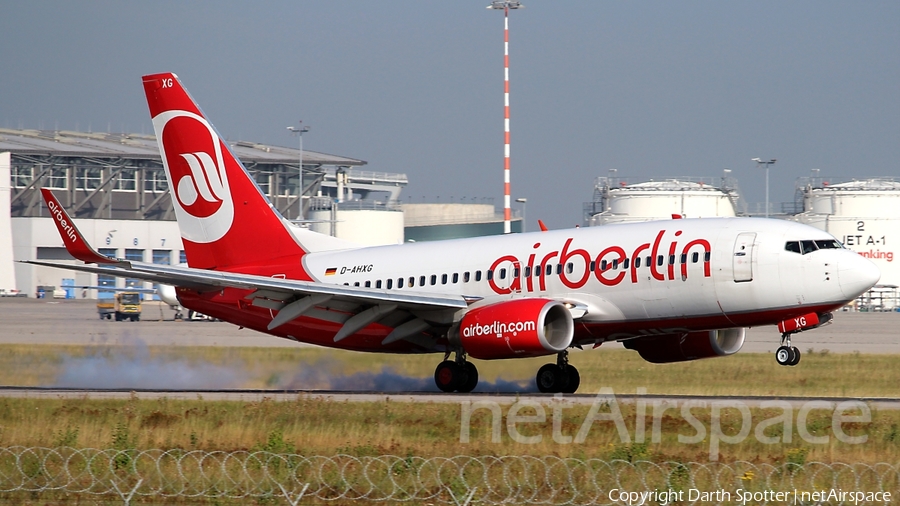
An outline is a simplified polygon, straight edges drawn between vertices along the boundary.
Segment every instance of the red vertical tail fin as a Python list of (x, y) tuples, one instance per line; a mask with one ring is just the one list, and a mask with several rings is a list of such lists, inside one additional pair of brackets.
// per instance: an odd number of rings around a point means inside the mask
[[(211, 269), (228, 269), (238, 266), (292, 265), (298, 268), (305, 252), (288, 228), (284, 219), (273, 207), (182, 85), (174, 73), (143, 76), (143, 84), (168, 181), (176, 216), (185, 247), (188, 264), (192, 267)], [(310, 279), (303, 273), (302, 278)]]

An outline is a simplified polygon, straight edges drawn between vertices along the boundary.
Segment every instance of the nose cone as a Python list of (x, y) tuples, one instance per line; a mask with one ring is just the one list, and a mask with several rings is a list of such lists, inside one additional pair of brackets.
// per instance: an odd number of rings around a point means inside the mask
[(853, 299), (864, 293), (874, 286), (879, 280), (881, 276), (881, 272), (875, 264), (869, 260), (857, 254), (848, 251), (838, 262), (838, 272), (839, 284), (843, 295), (849, 299)]

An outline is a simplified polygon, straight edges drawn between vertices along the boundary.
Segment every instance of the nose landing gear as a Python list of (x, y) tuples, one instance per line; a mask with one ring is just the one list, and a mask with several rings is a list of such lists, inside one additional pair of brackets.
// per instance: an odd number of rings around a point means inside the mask
[(545, 393), (574, 393), (580, 385), (580, 376), (576, 368), (568, 364), (568, 351), (558, 353), (557, 364), (546, 364), (540, 368), (536, 376), (536, 381), (539, 391)]
[(464, 351), (457, 351), (456, 356), (454, 361), (448, 360), (450, 353), (445, 354), (444, 360), (437, 367), (434, 374), (435, 382), (439, 389), (444, 392), (452, 392), (457, 391), (463, 393), (471, 392), (477, 386), (478, 380), (478, 372), (476, 367), (473, 363), (466, 361), (466, 355)]
[(791, 342), (790, 333), (784, 333), (782, 336), (782, 345), (775, 352), (776, 361), (783, 366), (794, 366), (798, 364), (800, 360), (801, 354), (799, 349), (791, 346)]

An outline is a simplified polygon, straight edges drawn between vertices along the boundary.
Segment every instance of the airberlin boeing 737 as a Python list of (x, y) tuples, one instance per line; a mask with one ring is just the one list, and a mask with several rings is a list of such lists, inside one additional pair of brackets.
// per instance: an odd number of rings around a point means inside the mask
[(580, 382), (577, 370), (568, 363), (568, 350), (618, 340), (650, 362), (663, 363), (730, 355), (742, 348), (746, 327), (777, 324), (783, 341), (775, 356), (781, 365), (796, 365), (801, 355), (789, 342), (792, 334), (828, 323), (833, 312), (876, 284), (881, 274), (872, 262), (845, 248), (825, 231), (786, 221), (747, 218), (687, 219), (376, 247), (360, 247), (291, 225), (275, 210), (175, 76), (170, 73), (144, 76), (143, 82), (189, 266), (171, 266), (121, 260), (99, 255), (84, 239), (51, 191), (41, 190), (69, 253), (87, 264), (60, 267), (174, 285), (182, 306), (245, 327), (296, 341), (349, 350), (386, 353), (444, 353), (434, 376), (440, 390), (470, 392), (478, 382), (477, 368), (468, 358), (485, 360), (556, 355), (556, 361), (540, 368), (535, 381), (542, 392), (575, 392)]

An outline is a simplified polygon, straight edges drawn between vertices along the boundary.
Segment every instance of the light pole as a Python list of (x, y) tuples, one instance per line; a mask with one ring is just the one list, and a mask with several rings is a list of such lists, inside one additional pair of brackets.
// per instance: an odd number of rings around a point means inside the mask
[(502, 10), (504, 14), (504, 234), (509, 234), (511, 230), (510, 185), (510, 126), (509, 77), (509, 39), (508, 16), (510, 10), (524, 8), (518, 0), (493, 0), (487, 9)]
[(526, 210), (527, 198), (516, 198), (516, 202), (522, 204), (522, 228), (521, 232), (524, 233), (526, 232)]
[(302, 165), (303, 159), (303, 133), (308, 132), (311, 127), (302, 125), (302, 120), (299, 121), (300, 126), (299, 128), (292, 126), (286, 128), (293, 134), (298, 134), (299, 140), (299, 164), (298, 166), (299, 170), (298, 193), (298, 212), (297, 219), (303, 219), (302, 213), (303, 205), (302, 201), (303, 181), (303, 169)]
[(759, 158), (755, 158), (750, 160), (757, 162), (757, 168), (764, 166), (766, 173), (766, 190), (765, 213), (765, 218), (769, 218), (769, 167), (776, 162), (776, 159), (772, 159), (768, 161), (764, 161)]

